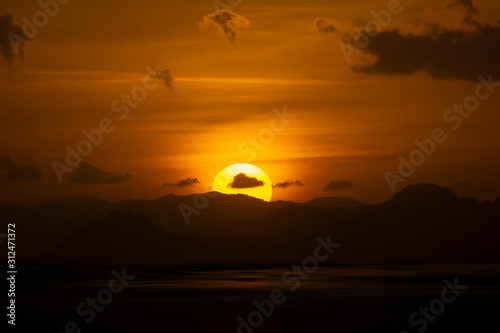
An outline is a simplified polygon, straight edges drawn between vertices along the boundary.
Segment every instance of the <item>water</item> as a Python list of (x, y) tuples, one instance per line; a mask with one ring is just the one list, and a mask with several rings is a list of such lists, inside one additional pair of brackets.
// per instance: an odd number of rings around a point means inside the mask
[[(16, 331), (63, 332), (68, 322), (74, 321), (82, 332), (227, 332), (238, 332), (238, 316), (248, 323), (248, 316), (257, 310), (254, 300), (269, 305), (272, 290), (281, 290), (280, 304), (275, 304), (271, 312), (267, 306), (269, 317), (253, 314), (255, 327), (240, 328), (239, 332), (302, 332), (415, 332), (422, 326), (410, 326), (408, 318), (421, 307), (428, 307), (432, 300), (441, 297), (445, 278), (452, 282), (456, 276), (460, 285), (467, 285), (467, 289), (428, 325), (425, 332), (469, 332), (480, 331), (493, 324), (499, 312), (500, 279), (500, 265), (409, 265), (387, 266), (322, 266), (300, 279), (294, 274), (295, 280), (283, 280), (283, 274), (293, 265), (175, 265), (79, 266), (25, 265), (18, 268), (17, 294)], [(90, 319), (89, 313), (83, 316), (77, 314), (76, 308), (89, 297), (95, 298), (99, 291), (107, 288), (114, 269), (121, 271), (123, 266), (128, 274), (137, 276), (120, 292), (112, 295), (111, 301), (86, 324), (85, 319)]]

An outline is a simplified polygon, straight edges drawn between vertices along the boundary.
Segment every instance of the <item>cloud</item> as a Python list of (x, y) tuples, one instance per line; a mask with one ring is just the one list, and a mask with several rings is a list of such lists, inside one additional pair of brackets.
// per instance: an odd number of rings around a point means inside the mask
[(340, 27), (340, 23), (338, 21), (327, 18), (316, 18), (314, 22), (314, 26), (319, 33), (324, 34), (338, 32)]
[(198, 27), (202, 29), (207, 29), (211, 27), (215, 27), (222, 33), (223, 33), (227, 40), (233, 45), (237, 42), (239, 33), (244, 30), (248, 29), (250, 26), (250, 21), (243, 16), (228, 10), (217, 10), (211, 14), (204, 16), (198, 24)]
[(174, 79), (171, 74), (170, 70), (166, 69), (164, 70), (160, 69), (160, 68), (159, 64), (158, 66), (157, 64), (155, 73), (150, 73), (151, 78), (152, 78), (161, 83), (164, 83), (171, 93), (175, 92), (173, 85)]
[(17, 58), (19, 60), (24, 60), (24, 55), (25, 53), (24, 48), (27, 42), (31, 41), (33, 39), (25, 37), (22, 27), (14, 22), (14, 15), (9, 13), (0, 14), (0, 53), (4, 59), (11, 67)]
[(0, 169), (9, 170), (11, 170), (17, 168), (17, 166), (9, 155), (6, 155), (0, 158)]
[(241, 189), (246, 188), (251, 188), (263, 186), (265, 183), (261, 181), (254, 177), (250, 177), (243, 173), (240, 173), (234, 177), (233, 181), (229, 184), (228, 183), (228, 187)]
[(195, 184), (199, 184), (201, 182), (197, 179), (199, 178), (191, 178), (189, 177), (186, 179), (181, 180), (176, 183), (165, 183), (164, 182), (163, 187), (170, 186), (181, 187), (185, 187), (190, 186)]
[(11, 181), (35, 181), (41, 179), (42, 177), (41, 169), (38, 168), (33, 166), (24, 166), (26, 167), (17, 168), (3, 175), (3, 178), (8, 180)]
[(122, 182), (126, 181), (133, 177), (130, 173), (121, 174), (110, 172), (105, 172), (98, 168), (87, 162), (81, 162), (73, 175), (71, 182), (75, 183), (86, 184), (108, 184)]
[(473, 18), (474, 15), (478, 13), (478, 8), (474, 6), (473, 1), (474, 0), (458, 0), (446, 6), (446, 8), (450, 8), (451, 9), (456, 8), (460, 8), (464, 10), (465, 10), (464, 17), (462, 23), (469, 26), (480, 26)]
[(42, 173), (40, 168), (32, 166), (18, 167), (13, 160), (10, 155), (6, 155), (0, 158), (0, 169), (5, 170), (10, 170), (2, 176), (5, 179), (11, 181), (34, 181), (38, 180), (42, 178)]
[(338, 180), (334, 181), (330, 181), (323, 189), (323, 191), (338, 190), (343, 190), (353, 188), (353, 184), (351, 182), (344, 180)]
[[(359, 53), (362, 64), (353, 66), (354, 71), (360, 73), (395, 74), (407, 74), (424, 71), (437, 78), (470, 80), (475, 81), (479, 75), (487, 75), (500, 76), (500, 24), (482, 24), (474, 20), (474, 16), (478, 11), (471, 0), (457, 0), (446, 7), (461, 10), (463, 19), (459, 27), (448, 28), (439, 23), (433, 22), (423, 22), (424, 30), (419, 32), (402, 32), (403, 28), (398, 28), (382, 31), (374, 37), (369, 38), (366, 30), (361, 34), (344, 33), (339, 35), (346, 48), (352, 48), (353, 52)], [(409, 31), (421, 29), (418, 22), (409, 27)]]
[(491, 73), (495, 77), (500, 76), (500, 26), (495, 27), (487, 26), (472, 33), (461, 31), (448, 31), (426, 36), (403, 36), (397, 31), (388, 31), (382, 33), (372, 40), (365, 51), (377, 57), (376, 63), (369, 65), (356, 67), (355, 71), (363, 73), (396, 74), (408, 74), (423, 70), (428, 72), (431, 76), (441, 78), (457, 78), (467, 80), (477, 80), (478, 75), (487, 75)]
[(291, 186), (304, 186), (304, 185), (301, 181), (297, 180), (295, 181), (291, 181), (279, 182), (274, 185), (273, 184), (273, 188), (280, 188), (285, 189)]

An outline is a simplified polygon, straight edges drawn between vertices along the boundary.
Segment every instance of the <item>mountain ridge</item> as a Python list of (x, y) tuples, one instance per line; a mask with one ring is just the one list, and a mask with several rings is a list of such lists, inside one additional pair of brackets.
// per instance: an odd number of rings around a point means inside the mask
[[(120, 212), (111, 211), (93, 222), (79, 225), (63, 236), (41, 255), (31, 257), (31, 262), (58, 263), (80, 263), (133, 262), (144, 256), (144, 263), (250, 263), (297, 262), (303, 259), (313, 245), (317, 237), (332, 235), (334, 241), (343, 244), (342, 249), (331, 259), (331, 263), (427, 263), (498, 262), (500, 250), (495, 237), (500, 231), (500, 204), (479, 203), (475, 198), (459, 198), (450, 190), (431, 184), (410, 185), (387, 201), (379, 204), (344, 207), (318, 207), (291, 202), (268, 202), (243, 196), (218, 196), (212, 199), (209, 204), (190, 225), (185, 225), (181, 232), (174, 232), (157, 221), (159, 217), (165, 218), (172, 212), (178, 214), (178, 203), (189, 202), (190, 196), (169, 196), (150, 201), (134, 201), (118, 203), (110, 207)], [(100, 244), (97, 250), (85, 244)], [(141, 207), (147, 212), (138, 212)], [(115, 254), (117, 248), (122, 255)], [(115, 255), (106, 254), (111, 250)]]

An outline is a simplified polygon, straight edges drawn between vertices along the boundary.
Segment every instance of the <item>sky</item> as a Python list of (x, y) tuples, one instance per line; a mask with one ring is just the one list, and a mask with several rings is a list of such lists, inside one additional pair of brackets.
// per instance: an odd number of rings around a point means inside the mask
[[(39, 14), (42, 9), (37, 1), (1, 0), (0, 9), (0, 201), (28, 204), (83, 195), (97, 196), (112, 201), (127, 199), (153, 199), (171, 193), (182, 195), (211, 191), (215, 175), (232, 163), (251, 163), (266, 172), (274, 186), (272, 200), (306, 201), (322, 196), (348, 196), (369, 204), (386, 201), (405, 186), (421, 182), (449, 186), (462, 196), (474, 196), (483, 201), (500, 197), (499, 120), (500, 86), (482, 84), (477, 77), (500, 82), (500, 2), (491, 0), (425, 1), (303, 1), (241, 0), (145, 1), (75, 0), (49, 8), (53, 15)], [(78, 150), (78, 145), (88, 154), (70, 166), (67, 159), (68, 149)], [(9, 33), (22, 34), (22, 27), (30, 32), (14, 51)], [(474, 111), (457, 113), (453, 107), (467, 102)], [(90, 147), (81, 141), (89, 140), (82, 131), (95, 134)], [(401, 167), (401, 158), (419, 165)], [(41, 26), (29, 30), (34, 18)], [(414, 141), (427, 142), (421, 149)], [(368, 24), (378, 17), (379, 25)]]

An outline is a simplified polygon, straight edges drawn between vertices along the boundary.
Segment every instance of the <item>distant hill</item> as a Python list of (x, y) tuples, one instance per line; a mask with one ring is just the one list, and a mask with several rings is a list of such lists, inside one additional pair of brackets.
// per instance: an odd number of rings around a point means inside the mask
[(0, 213), (6, 221), (15, 221), (18, 235), (18, 247), (16, 253), (18, 260), (23, 260), (34, 257), (38, 257), (52, 249), (57, 243), (81, 227), (101, 220), (109, 214), (115, 211), (124, 211), (146, 214), (152, 223), (169, 232), (178, 234), (186, 232), (203, 233), (209, 230), (224, 228), (229, 224), (244, 220), (252, 220), (264, 215), (274, 209), (295, 203), (282, 201), (269, 203), (262, 200), (244, 195), (228, 195), (220, 194), (210, 199), (209, 205), (200, 214), (191, 216), (189, 226), (185, 221), (180, 212), (179, 207), (181, 203), (193, 207), (193, 201), (194, 195), (178, 196), (172, 194), (153, 200), (125, 200), (114, 203), (93, 196), (82, 196), (61, 200), (55, 200), (28, 207), (9, 203), (0, 203)]
[(350, 207), (354, 207), (361, 206), (362, 203), (354, 199), (346, 197), (322, 197), (313, 199), (308, 202), (304, 203), (304, 205), (314, 207), (323, 208), (327, 208)]
[[(309, 203), (275, 202), (268, 203), (261, 200), (240, 195), (232, 196), (218, 194), (189, 226), (185, 226), (183, 232), (173, 232), (167, 228), (179, 222), (179, 215), (173, 224), (167, 217), (173, 215), (179, 203), (189, 203), (193, 196), (180, 197), (171, 195), (155, 200), (132, 200), (110, 205), (120, 210), (79, 226), (49, 250), (36, 256), (33, 262), (56, 263), (236, 263), (257, 262), (261, 263), (298, 262), (311, 255), (317, 243), (316, 238), (331, 235), (332, 240), (342, 246), (329, 258), (329, 262), (342, 263), (377, 263), (382, 264), (405, 263), (499, 263), (500, 244), (497, 240), (500, 229), (500, 206), (499, 202), (482, 204), (473, 198), (458, 198), (451, 190), (430, 184), (419, 184), (406, 187), (387, 202), (375, 205), (358, 205), (355, 200), (340, 198), (320, 198)], [(342, 207), (328, 207), (339, 203), (347, 203)], [(142, 206), (144, 213), (138, 213)]]
[(64, 239), (53, 249), (36, 262), (65, 263), (71, 262), (78, 263), (140, 263), (175, 262), (183, 262), (187, 258), (192, 258), (197, 250), (195, 246), (182, 237), (177, 237), (150, 223), (146, 215), (142, 213), (133, 213), (117, 211), (110, 214), (101, 221), (83, 226), (74, 233)]
[(451, 189), (432, 184), (428, 184), (420, 183), (422, 184), (411, 185), (407, 187), (402, 191), (398, 193), (390, 200), (390, 204), (396, 207), (403, 208), (413, 207), (426, 208), (435, 206), (455, 201), (459, 198)]

